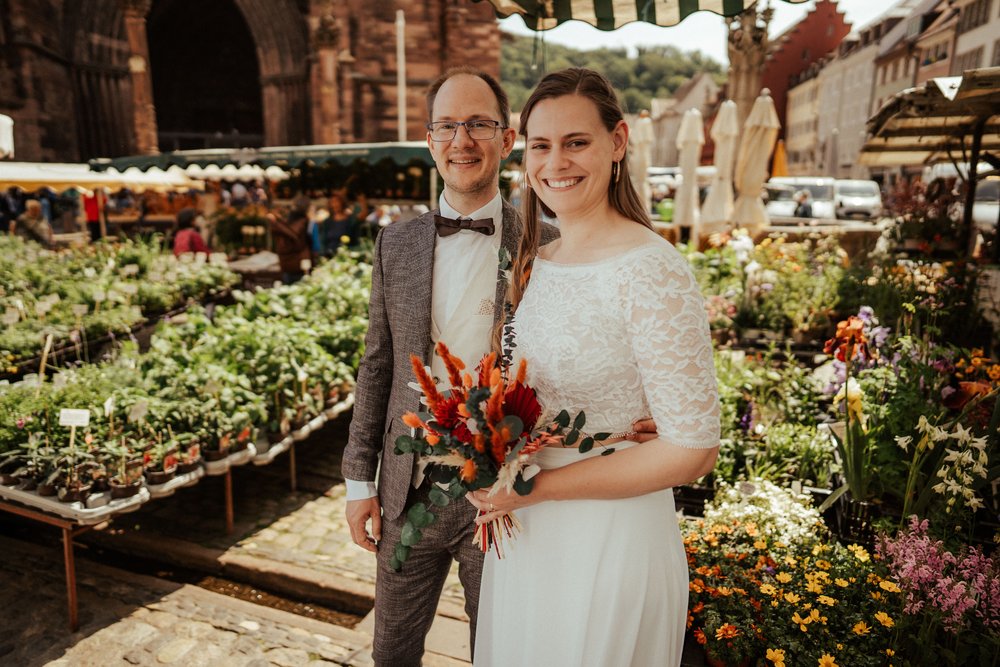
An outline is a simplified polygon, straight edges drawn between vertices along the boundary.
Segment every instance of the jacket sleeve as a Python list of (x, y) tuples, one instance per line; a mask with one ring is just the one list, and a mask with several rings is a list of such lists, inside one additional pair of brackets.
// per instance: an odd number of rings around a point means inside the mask
[(393, 377), (393, 360), (392, 337), (386, 310), (383, 285), (385, 229), (378, 236), (375, 246), (369, 312), (369, 326), (365, 341), (366, 349), (359, 366), (355, 391), (355, 401), (348, 442), (343, 455), (342, 472), (345, 478), (361, 481), (374, 481), (385, 434), (386, 417)]

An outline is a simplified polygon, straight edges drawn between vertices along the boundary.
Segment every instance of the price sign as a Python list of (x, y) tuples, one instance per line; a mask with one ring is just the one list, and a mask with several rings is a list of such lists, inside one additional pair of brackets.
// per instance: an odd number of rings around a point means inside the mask
[(114, 396), (110, 396), (104, 403), (104, 413), (106, 417), (111, 415), (114, 409)]
[(75, 317), (81, 318), (88, 313), (88, 306), (85, 304), (74, 304), (72, 307), (72, 311)]
[(53, 376), (52, 383), (54, 388), (58, 390), (64, 387), (68, 384), (68, 380), (66, 374), (62, 373), (58, 373)]
[(17, 308), (13, 308), (7, 307), (2, 317), (2, 322), (8, 326), (12, 326), (17, 323), (20, 319), (20, 313)]
[(129, 264), (122, 267), (122, 273), (127, 276), (136, 275), (139, 271), (139, 265), (132, 263), (134, 264)]
[(54, 305), (61, 301), (60, 295), (56, 293), (53, 293), (46, 296), (45, 299), (47, 301), (51, 304)]
[(63, 426), (72, 426), (83, 427), (89, 425), (90, 415), (90, 411), (85, 409), (60, 409), (59, 424)]
[(36, 314), (40, 317), (44, 317), (48, 313), (52, 306), (46, 301), (40, 301), (35, 304), (35, 310)]
[(107, 295), (103, 289), (96, 289), (93, 293), (93, 298), (96, 303), (104, 302), (107, 298)]

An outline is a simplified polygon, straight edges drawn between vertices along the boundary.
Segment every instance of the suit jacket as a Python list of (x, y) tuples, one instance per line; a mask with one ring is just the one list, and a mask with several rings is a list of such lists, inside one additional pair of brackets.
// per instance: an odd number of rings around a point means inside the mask
[[(381, 232), (376, 240), (365, 354), (359, 366), (353, 413), (348, 443), (343, 456), (342, 471), (345, 477), (363, 481), (375, 479), (381, 455), (378, 489), (384, 518), (392, 521), (402, 514), (412, 482), (414, 461), (413, 454), (400, 455), (394, 454), (394, 441), (400, 435), (410, 432), (400, 419), (405, 412), (419, 410), (420, 393), (407, 385), (415, 380), (409, 358), (412, 353), (426, 360), (431, 340), (432, 277), (436, 235), (434, 220), (435, 210), (408, 221), (390, 225)], [(514, 207), (503, 201), (501, 245), (514, 255), (522, 230), (520, 219)], [(498, 279), (493, 317), (497, 322), (502, 315), (507, 283)], [(541, 241), (542, 245), (558, 237), (558, 230), (550, 225), (543, 225)]]

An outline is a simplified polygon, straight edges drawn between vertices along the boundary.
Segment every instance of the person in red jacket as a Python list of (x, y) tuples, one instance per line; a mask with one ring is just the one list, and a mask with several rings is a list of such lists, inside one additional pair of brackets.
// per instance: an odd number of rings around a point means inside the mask
[(184, 208), (176, 215), (176, 226), (177, 230), (174, 237), (173, 251), (176, 257), (184, 253), (209, 253), (210, 249), (194, 225), (199, 212), (193, 208)]

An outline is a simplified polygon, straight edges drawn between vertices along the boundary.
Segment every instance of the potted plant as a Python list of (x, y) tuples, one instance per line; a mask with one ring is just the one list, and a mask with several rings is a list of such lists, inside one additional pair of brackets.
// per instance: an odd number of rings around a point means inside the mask
[(106, 443), (105, 449), (109, 456), (106, 466), (109, 471), (109, 485), (112, 499), (126, 498), (133, 496), (141, 489), (143, 481), (143, 460), (141, 456), (137, 456), (134, 450), (129, 446), (125, 437), (121, 435), (118, 440)]
[(165, 484), (175, 477), (177, 469), (177, 443), (171, 438), (162, 439), (162, 434), (158, 434), (157, 440), (153, 445), (144, 455), (144, 473), (148, 484), (153, 485)]

